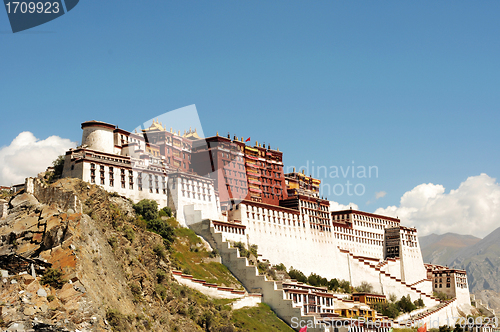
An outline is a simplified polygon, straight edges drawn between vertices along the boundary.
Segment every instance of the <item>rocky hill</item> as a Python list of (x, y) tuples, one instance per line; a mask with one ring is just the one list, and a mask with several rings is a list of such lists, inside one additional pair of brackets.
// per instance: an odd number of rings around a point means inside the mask
[(500, 311), (500, 228), (498, 228), (483, 239), (479, 239), (472, 236), (466, 236), (449, 233), (442, 235), (432, 235), (420, 238), (420, 242), (425, 262), (438, 264), (466, 270), (468, 277), (470, 291), (496, 311)]
[[(217, 301), (177, 283), (172, 274), (172, 256), (176, 251), (159, 235), (146, 230), (143, 223), (136, 217), (130, 201), (108, 193), (99, 188), (76, 179), (63, 179), (50, 186), (41, 186), (33, 194), (22, 192), (11, 199), (7, 218), (0, 221), (0, 268), (2, 272), (2, 281), (0, 285), (0, 326), (12, 330), (57, 331), (136, 331), (141, 330), (164, 331), (242, 331), (248, 329), (249, 320), (265, 320), (276, 326), (275, 331), (291, 331), (263, 304), (255, 312), (245, 308), (245, 322), (238, 321), (239, 314), (231, 309), (227, 301)], [(224, 279), (233, 284), (237, 282), (231, 275)]]
[(496, 310), (500, 310), (500, 302), (499, 298), (500, 292), (500, 228), (498, 228), (483, 239), (475, 244), (464, 248), (459, 251), (447, 262), (449, 266), (465, 269), (467, 271), (471, 292), (481, 299), (491, 307)]

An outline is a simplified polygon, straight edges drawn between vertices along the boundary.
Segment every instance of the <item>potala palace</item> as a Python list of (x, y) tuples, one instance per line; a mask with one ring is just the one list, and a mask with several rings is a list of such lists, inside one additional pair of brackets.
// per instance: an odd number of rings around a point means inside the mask
[[(249, 266), (245, 258), (240, 258), (230, 244), (235, 241), (258, 245), (259, 254), (273, 264), (283, 263), (286, 267), (292, 266), (306, 274), (315, 273), (327, 278), (347, 279), (354, 287), (366, 281), (373, 286), (373, 295), (363, 295), (375, 301), (393, 294), (399, 297), (409, 294), (412, 300), (422, 299), (426, 307), (414, 316), (405, 318), (430, 323), (438, 318), (440, 325), (451, 325), (450, 320), (470, 311), (470, 301), (466, 271), (423, 263), (416, 228), (404, 227), (399, 219), (350, 209), (341, 211), (334, 210), (331, 202), (320, 197), (319, 189), (321, 181), (299, 171), (284, 173), (283, 152), (257, 142), (251, 147), (242, 138), (217, 135), (202, 139), (195, 130), (190, 129), (182, 134), (154, 120), (150, 126), (139, 133), (126, 131), (104, 122), (90, 121), (82, 123), (82, 144), (66, 153), (63, 176), (78, 178), (129, 198), (136, 202), (142, 199), (154, 199), (161, 207), (170, 206), (181, 225), (191, 228), (219, 250), (223, 261), (249, 291), (263, 293), (263, 299), (279, 316), (290, 324), (294, 317), (312, 317), (316, 323), (324, 322), (342, 310), (351, 310), (361, 298), (346, 300), (322, 289), (296, 283), (282, 284), (269, 281), (263, 276), (256, 276), (254, 266)], [(433, 296), (434, 290), (447, 294), (452, 300), (443, 303)], [(317, 330), (329, 330), (323, 326)]]

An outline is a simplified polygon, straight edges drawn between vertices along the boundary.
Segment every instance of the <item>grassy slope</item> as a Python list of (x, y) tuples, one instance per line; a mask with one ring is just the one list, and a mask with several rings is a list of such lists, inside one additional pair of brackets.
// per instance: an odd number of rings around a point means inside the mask
[(233, 311), (231, 320), (237, 331), (276, 331), (278, 332), (283, 331), (290, 332), (295, 331), (277, 317), (267, 304), (261, 304), (257, 307), (245, 308)]
[(219, 284), (238, 289), (244, 289), (238, 281), (230, 272), (225, 265), (215, 262), (204, 262), (209, 259), (209, 252), (203, 249), (198, 247), (202, 242), (198, 236), (191, 230), (186, 228), (178, 228), (174, 230), (176, 239), (172, 247), (174, 251), (172, 255), (174, 259), (173, 263), (179, 270), (187, 272), (197, 278), (206, 280), (207, 282)]
[[(196, 278), (204, 279), (210, 282), (221, 284), (237, 288), (243, 288), (240, 284), (223, 264), (212, 262), (206, 263), (202, 262), (209, 257), (209, 253), (204, 249), (194, 250), (202, 242), (199, 238), (192, 230), (184, 228), (175, 228), (175, 235), (176, 239), (172, 247), (174, 249), (172, 256), (176, 259), (173, 263), (178, 265), (177, 268), (181, 270), (187, 270)], [(289, 332), (294, 331), (288, 325), (278, 318), (268, 305), (261, 303), (258, 307), (244, 308), (232, 311), (231, 322), (234, 326), (236, 331), (285, 331)], [(230, 310), (228, 306), (235, 299), (218, 299), (212, 301), (217, 305), (221, 305), (225, 310)]]

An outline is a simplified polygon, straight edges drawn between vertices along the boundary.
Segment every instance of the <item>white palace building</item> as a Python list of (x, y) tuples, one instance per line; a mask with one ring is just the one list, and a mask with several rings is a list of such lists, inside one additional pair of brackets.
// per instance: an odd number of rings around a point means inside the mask
[[(443, 292), (454, 298), (457, 307), (470, 305), (467, 277), (463, 271), (438, 268), (423, 263), (416, 229), (403, 226), (399, 219), (355, 210), (333, 211), (330, 202), (319, 196), (320, 180), (299, 172), (283, 173), (283, 152), (258, 143), (250, 146), (237, 137), (216, 136), (205, 138), (198, 137), (196, 129), (181, 133), (165, 128), (157, 120), (140, 133), (128, 132), (110, 124), (97, 121), (83, 122), (82, 145), (66, 153), (63, 176), (78, 178), (129, 198), (136, 202), (142, 199), (154, 199), (161, 207), (170, 206), (182, 226), (190, 227), (203, 221), (209, 222), (214, 231), (222, 234), (224, 240), (258, 245), (259, 253), (272, 264), (282, 263), (287, 267), (292, 266), (306, 274), (317, 273), (323, 277), (349, 280), (354, 287), (368, 281), (378, 294), (410, 295), (413, 301), (422, 297), (427, 307), (437, 306), (440, 301), (433, 296), (434, 291)], [(434, 283), (435, 276), (445, 273), (454, 282)]]

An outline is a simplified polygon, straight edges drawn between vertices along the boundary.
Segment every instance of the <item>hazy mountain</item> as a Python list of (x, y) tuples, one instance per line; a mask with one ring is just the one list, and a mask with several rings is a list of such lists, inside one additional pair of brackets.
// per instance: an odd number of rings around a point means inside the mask
[(457, 252), (466, 247), (472, 246), (482, 240), (471, 235), (462, 235), (451, 233), (447, 233), (442, 235), (433, 234), (419, 238), (421, 248), (424, 262), (442, 265), (447, 265), (451, 260), (455, 259)]
[(460, 250), (447, 261), (447, 265), (458, 268), (466, 269), (471, 292), (476, 292), (482, 290), (493, 290), (500, 293), (500, 229), (499, 227), (482, 240), (471, 246), (465, 247)]
[(498, 228), (483, 239), (479, 239), (472, 236), (466, 236), (449, 233), (441, 235), (432, 234), (421, 238), (419, 238), (423, 256), (426, 263), (445, 265), (456, 268), (465, 269), (467, 272), (470, 292), (475, 294), (477, 298), (481, 298), (485, 302), (492, 308), (500, 311), (500, 228)]

